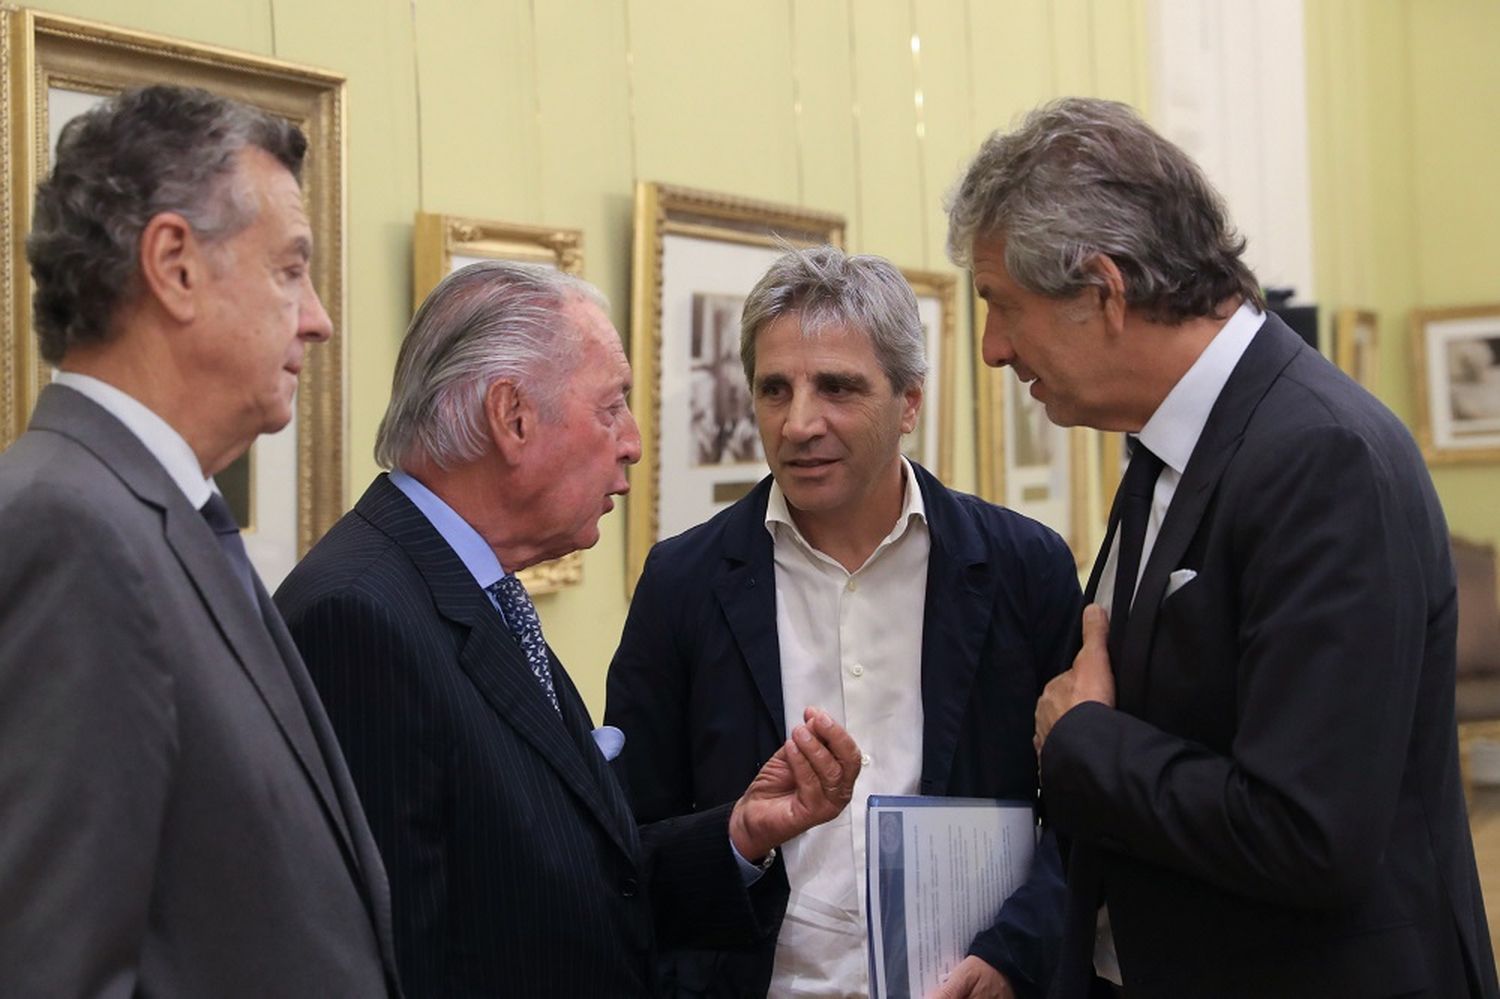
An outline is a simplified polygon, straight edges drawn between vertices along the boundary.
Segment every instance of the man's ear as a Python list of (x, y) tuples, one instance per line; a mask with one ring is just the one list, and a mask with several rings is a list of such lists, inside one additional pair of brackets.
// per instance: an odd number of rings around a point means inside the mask
[(902, 394), (904, 405), (900, 427), (902, 434), (909, 434), (915, 429), (924, 393), (922, 384), (919, 384), (911, 388), (906, 389)]
[(1085, 269), (1097, 278), (1096, 288), (1109, 332), (1118, 333), (1123, 331), (1127, 305), (1126, 301), (1123, 275), (1116, 263), (1107, 254), (1097, 253), (1086, 263)]
[(501, 379), (491, 383), (485, 393), (484, 406), (487, 429), (497, 452), (510, 464), (517, 464), (521, 460), (525, 447), (535, 436), (537, 421), (535, 410), (530, 401), (511, 380)]
[(190, 323), (196, 318), (197, 296), (207, 276), (206, 249), (185, 218), (175, 212), (164, 212), (152, 217), (143, 229), (139, 245), (139, 263), (145, 292), (176, 320), (182, 323)]

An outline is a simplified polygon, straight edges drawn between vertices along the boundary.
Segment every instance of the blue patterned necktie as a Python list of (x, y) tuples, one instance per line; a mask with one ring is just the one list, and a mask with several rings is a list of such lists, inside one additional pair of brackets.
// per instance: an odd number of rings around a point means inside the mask
[(513, 575), (507, 574), (487, 588), (499, 607), (508, 627), (525, 654), (532, 671), (552, 706), (561, 713), (553, 682), (546, 643), (543, 638), (539, 619), (534, 606), (522, 583)]

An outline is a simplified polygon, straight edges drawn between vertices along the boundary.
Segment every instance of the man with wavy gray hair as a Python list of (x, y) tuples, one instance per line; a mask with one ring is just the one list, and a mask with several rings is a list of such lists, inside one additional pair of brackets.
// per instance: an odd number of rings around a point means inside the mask
[(59, 370), (39, 396), (28, 431), (0, 458), (0, 921), (0, 995), (126, 995), (257, 997), (397, 994), (384, 873), (341, 754), (300, 658), (248, 559), (235, 522), (212, 479), (263, 434), (287, 425), (305, 352), (333, 332), (309, 276), (312, 236), (298, 180), (307, 141), (296, 128), (266, 113), (199, 90), (154, 86), (105, 101), (63, 127), (51, 175), (39, 186), (27, 251), (35, 281), (34, 320), (41, 356)]
[(1495, 970), (1460, 783), (1454, 720), (1455, 585), (1444, 518), (1419, 452), (1398, 419), (1267, 312), (1221, 202), (1191, 160), (1120, 103), (1069, 98), (1034, 110), (1016, 129), (987, 139), (951, 199), (949, 247), (988, 306), (982, 349), (987, 364), (1011, 367), (1054, 422), (1130, 433), (1134, 449), (1086, 595), (1082, 651), (1037, 703), (1035, 738), (1048, 817), (1069, 846), (1069, 920), (1055, 995), (1072, 997), (1121, 989), (1126, 996), (1496, 996)]
[[(782, 255), (750, 293), (743, 310), (741, 353), (770, 474), (746, 496), (704, 524), (657, 545), (648, 557), (608, 679), (607, 721), (621, 728), (636, 751), (623, 760), (636, 816), (647, 821), (687, 814), (734, 800), (753, 779), (759, 758), (780, 742), (804, 703), (823, 703), (867, 749), (855, 802), (841, 818), (790, 841), (764, 876), (790, 887), (780, 934), (750, 952), (674, 952), (665, 958), (674, 995), (862, 996), (869, 994), (864, 897), (865, 801), (873, 792), (1034, 800), (1038, 787), (1030, 741), (1032, 708), (1045, 683), (1068, 663), (1080, 597), (1074, 560), (1057, 534), (1026, 518), (949, 489), (900, 452), (902, 436), (915, 426), (928, 366), (915, 296), (898, 269), (884, 259), (820, 247)], [(1040, 846), (1031, 877), (972, 941), (942, 991), (942, 996), (1042, 996), (1050, 979), (1060, 931), (1064, 885), (1051, 837)]]
[(743, 946), (769, 930), (780, 900), (775, 882), (746, 885), (734, 855), (760, 860), (787, 838), (839, 813), (859, 772), (858, 747), (825, 712), (812, 712), (758, 763), (759, 777), (738, 799), (690, 820), (637, 827), (608, 762), (620, 753), (618, 733), (592, 730), (588, 709), (543, 636), (538, 615), (516, 571), (596, 543), (600, 519), (627, 488), (625, 468), (640, 458), (640, 436), (627, 403), (631, 371), (600, 294), (585, 282), (549, 268), (494, 261), (472, 264), (446, 277), (421, 306), (401, 346), (388, 409), (378, 432), (376, 458), (388, 468), (286, 579), (276, 596), (323, 695), (390, 872), (399, 964), (407, 996), (640, 996), (654, 991), (654, 945)]

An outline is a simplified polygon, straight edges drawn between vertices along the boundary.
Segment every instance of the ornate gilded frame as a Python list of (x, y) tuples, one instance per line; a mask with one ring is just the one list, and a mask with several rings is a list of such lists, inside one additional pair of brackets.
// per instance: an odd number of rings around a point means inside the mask
[[(987, 367), (982, 358), (982, 341), (987, 305), (973, 294), (976, 434), (977, 493), (983, 498), (1039, 520), (1058, 532), (1072, 549), (1077, 565), (1085, 565), (1094, 557), (1094, 540), (1101, 535), (1098, 498), (1108, 493), (1103, 499), (1104, 511), (1113, 493), (1112, 482), (1107, 488), (1104, 479), (1118, 469), (1117, 458), (1109, 456), (1110, 439), (1092, 440), (1099, 434), (1084, 427), (1052, 428), (1051, 475), (1067, 484), (1061, 497), (1049, 493), (1044, 499), (1029, 495), (1013, 463), (1014, 449), (1007, 447), (1006, 411), (1014, 401), (1010, 394), (1025, 391), (1011, 371)], [(1090, 464), (1096, 465), (1091, 477)]]
[(295, 557), (299, 557), (342, 515), (344, 500), (344, 396), (345, 234), (344, 76), (324, 70), (33, 10), (0, 7), (5, 141), (0, 142), (0, 178), (5, 190), (0, 277), (6, 319), (0, 358), (0, 449), (22, 433), (41, 385), (50, 379), (50, 371), (37, 355), (31, 326), (29, 273), (24, 253), (35, 185), (49, 170), (49, 94), (56, 90), (106, 95), (137, 85), (161, 82), (203, 87), (264, 109), (300, 125), (310, 143), (301, 183), (315, 240), (312, 279), (337, 332), (333, 341), (310, 348), (297, 401)]
[[(505, 223), (460, 216), (419, 212), (415, 217), (413, 235), (413, 311), (446, 275), (474, 260), (489, 259), (534, 263), (553, 267), (565, 273), (581, 276), (583, 269), (583, 242), (581, 230)], [(583, 552), (573, 552), (558, 559), (534, 565), (517, 574), (531, 595), (551, 593), (583, 582)]]
[[(1500, 304), (1453, 308), (1412, 310), (1410, 332), (1416, 401), (1416, 437), (1429, 464), (1487, 463), (1500, 461), (1500, 358), (1495, 357), (1500, 343)], [(1448, 347), (1460, 341), (1482, 341), (1488, 346), (1491, 358), (1482, 376), (1483, 385), (1474, 387), (1496, 411), (1496, 416), (1473, 420), (1484, 426), (1470, 431), (1455, 430), (1456, 417), (1452, 409), (1455, 382)], [(1447, 412), (1442, 411), (1444, 402), (1450, 404)]]
[[(936, 454), (929, 454), (924, 442), (915, 451), (907, 444), (907, 454), (926, 466), (945, 482), (950, 482), (954, 473), (954, 441), (956, 410), (955, 388), (957, 383), (955, 367), (957, 358), (957, 278), (953, 274), (904, 269), (902, 273), (918, 299), (919, 312), (923, 313), (929, 363), (929, 373), (922, 407), (924, 427), (927, 420), (936, 418)], [(928, 319), (936, 314), (934, 327), (928, 328)]]
[[(669, 475), (675, 489), (691, 469), (662, 465), (663, 375), (687, 377), (688, 372), (664, 371), (664, 356), (690, 335), (680, 324), (677, 309), (682, 293), (693, 294), (677, 277), (690, 246), (704, 251), (700, 259), (732, 262), (710, 288), (700, 289), (715, 295), (743, 296), (785, 246), (843, 245), (845, 222), (840, 215), (651, 182), (639, 182), (636, 187), (632, 290), (631, 356), (635, 374), (632, 408), (642, 431), (642, 461), (631, 469), (628, 514), (626, 588), (632, 591), (651, 546), (664, 535), (661, 507), (663, 477)], [(677, 533), (695, 522), (665, 524), (667, 533)], [(664, 326), (664, 302), (673, 304), (673, 315)], [(763, 464), (755, 479), (765, 475)], [(712, 270), (712, 262), (700, 266)]]
[(1378, 373), (1379, 342), (1377, 314), (1371, 311), (1345, 308), (1336, 311), (1333, 327), (1333, 359), (1338, 367), (1369, 391), (1375, 392)]

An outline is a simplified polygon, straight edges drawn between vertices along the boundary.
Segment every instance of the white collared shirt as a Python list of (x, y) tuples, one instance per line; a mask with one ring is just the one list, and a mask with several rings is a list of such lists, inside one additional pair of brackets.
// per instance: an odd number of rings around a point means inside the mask
[(901, 458), (906, 493), (903, 508), (890, 532), (854, 574), (809, 544), (793, 522), (783, 492), (773, 483), (765, 521), (773, 540), (777, 627), (786, 732), (803, 722), (802, 712), (808, 704), (825, 709), (845, 727), (865, 753), (851, 804), (835, 819), (785, 843), (782, 851), (792, 892), (777, 943), (770, 994), (806, 996), (863, 996), (868, 994), (864, 895), (866, 799), (869, 794), (914, 794), (919, 790), (922, 760), (921, 650), (930, 540), (920, 489), (910, 464)]
[(79, 392), (103, 408), (122, 423), (142, 444), (160, 464), (195, 509), (201, 509), (216, 489), (211, 478), (204, 476), (199, 460), (183, 437), (161, 417), (129, 394), (95, 377), (75, 372), (59, 371), (54, 374), (53, 382)]
[[(1137, 575), (1131, 586), (1137, 588), (1172, 500), (1212, 410), (1227, 381), (1266, 317), (1246, 301), (1220, 330), (1189, 369), (1174, 386), (1138, 434), (1139, 442), (1162, 460), (1163, 466), (1155, 485)], [(1099, 914), (1094, 961), (1097, 974), (1119, 986), (1123, 983), (1106, 905)], [(1113, 605), (1119, 536), (1117, 532), (1101, 572), (1094, 602), (1107, 608)]]

